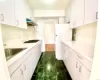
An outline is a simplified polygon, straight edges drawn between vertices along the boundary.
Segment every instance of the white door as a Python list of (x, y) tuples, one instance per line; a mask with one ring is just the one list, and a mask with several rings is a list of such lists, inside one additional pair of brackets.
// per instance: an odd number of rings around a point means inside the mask
[(62, 60), (63, 59), (62, 48), (61, 50), (62, 46), (61, 41), (71, 41), (71, 34), (72, 34), (71, 30), (69, 26), (69, 24), (56, 24), (55, 27), (55, 32), (56, 38), (55, 38), (56, 52), (56, 57), (57, 59)]
[(97, 15), (98, 9), (98, 0), (85, 0), (85, 17), (84, 24), (87, 24), (92, 23), (97, 21), (97, 19), (98, 15), (97, 17), (98, 13)]
[(18, 68), (13, 74), (11, 77), (11, 80), (24, 80), (24, 73), (22, 69), (20, 68)]

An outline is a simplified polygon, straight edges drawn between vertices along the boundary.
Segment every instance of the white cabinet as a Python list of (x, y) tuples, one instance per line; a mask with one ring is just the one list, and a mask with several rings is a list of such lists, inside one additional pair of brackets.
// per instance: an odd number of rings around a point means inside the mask
[(17, 27), (24, 28), (26, 29), (27, 27), (26, 23), (25, 10), (25, 2), (24, 1), (26, 0), (14, 0), (15, 2), (15, 18), (16, 22), (15, 23)]
[(36, 45), (32, 48), (26, 53), (26, 56), (20, 57), (22, 58), (18, 60), (10, 66), (8, 67), (11, 78), (11, 80), (31, 80), (33, 74), (38, 62), (41, 55), (41, 44), (40, 43)]
[[(76, 54), (68, 47), (67, 48), (68, 52), (67, 50), (68, 54), (68, 56), (65, 60), (64, 58), (64, 62), (66, 66), (66, 68), (67, 68), (69, 72), (71, 77), (72, 77), (72, 80), (79, 80), (80, 76), (79, 77), (80, 74), (78, 70), (79, 64), (79, 63), (76, 58)], [(78, 78), (77, 76), (78, 74)]]
[(71, 23), (71, 28), (79, 27), (79, 26), (83, 25), (84, 19), (84, 0), (72, 0), (71, 5), (71, 18), (70, 25)]
[(30, 55), (29, 56), (25, 61), (23, 64), (24, 74), (24, 80), (31, 80), (31, 78), (36, 67), (41, 54), (41, 47), (42, 46), (38, 45), (33, 49), (32, 49), (29, 51)]
[(11, 77), (11, 80), (24, 80), (23, 71), (20, 66), (14, 73)]
[(25, 2), (24, 1), (26, 0), (4, 0), (6, 1), (1, 1), (0, 4), (0, 22), (1, 24), (5, 24), (13, 26), (16, 26), (21, 28), (25, 28), (26, 30), (27, 26), (26, 23), (25, 10)]
[(90, 75), (91, 73), (84, 65), (80, 64), (80, 69), (79, 67), (80, 71), (80, 80), (90, 80)]
[(26, 18), (32, 19), (33, 18), (32, 15), (32, 10), (26, 0), (25, 3), (25, 14)]
[[(70, 66), (69, 67), (70, 72), (69, 70), (69, 74), (70, 73), (73, 80), (80, 80), (80, 74), (79, 69), (78, 69), (80, 65), (78, 60), (76, 59), (76, 55), (73, 50), (70, 49), (69, 54), (71, 54), (69, 58), (70, 62), (69, 63)], [(78, 76), (77, 77), (77, 75), (78, 75)]]
[(15, 26), (15, 22), (14, 9), (14, 0), (4, 0), (6, 1), (1, 1), (0, 4), (0, 22), (1, 24), (5, 24)]
[(85, 0), (85, 17), (84, 24), (87, 24), (92, 23), (97, 21), (98, 13), (98, 0)]
[[(67, 68), (69, 72), (71, 77), (72, 77), (72, 80), (89, 80), (90, 76), (90, 72), (91, 73), (87, 66), (87, 65), (84, 64), (84, 58), (80, 55), (78, 54), (72, 49), (66, 45), (63, 44), (63, 49), (64, 49), (63, 53), (65, 58), (63, 59), (64, 63), (65, 63), (66, 67)], [(68, 56), (66, 57), (65, 57), (66, 51)], [(65, 51), (65, 49), (66, 49), (66, 50)]]
[(65, 13), (66, 17), (66, 22), (69, 23), (70, 22), (71, 10), (71, 4), (69, 4), (66, 10), (66, 15)]

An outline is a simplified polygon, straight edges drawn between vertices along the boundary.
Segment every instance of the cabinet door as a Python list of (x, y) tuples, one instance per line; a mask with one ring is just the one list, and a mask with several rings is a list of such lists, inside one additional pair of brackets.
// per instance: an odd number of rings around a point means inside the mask
[(24, 78), (23, 74), (24, 74), (22, 69), (20, 68), (18, 68), (13, 74), (11, 77), (11, 80), (24, 80)]
[(0, 21), (3, 25), (4, 24), (15, 26), (15, 22), (14, 9), (14, 1), (12, 0), (8, 0), (0, 2)]
[(71, 26), (72, 28), (81, 26), (82, 24), (83, 26), (84, 18), (84, 0), (73, 0), (71, 4)]
[(38, 45), (36, 46), (29, 51), (29, 55), (30, 54), (23, 64), (24, 74), (24, 80), (31, 80), (31, 78), (37, 65), (39, 59), (41, 54), (41, 47), (42, 46)]
[(25, 28), (26, 30), (27, 27), (26, 22), (25, 11), (25, 7), (24, 0), (14, 0), (15, 2), (15, 12), (16, 22), (16, 26), (21, 28)]
[(73, 0), (71, 3), (71, 13), (70, 20), (71, 18), (70, 23), (71, 28), (75, 27), (76, 25), (76, 17), (75, 19), (76, 15), (76, 0)]
[[(35, 67), (31, 65), (35, 62), (33, 61), (32, 60), (33, 56), (31, 54), (25, 61), (23, 64), (24, 74), (24, 80), (31, 80), (32, 74), (33, 74), (32, 69), (32, 67)], [(32, 64), (32, 62), (33, 62), (33, 63)]]
[(98, 10), (98, 0), (85, 0), (85, 19), (84, 24), (87, 24), (92, 23), (97, 21), (97, 16), (98, 18), (97, 14)]
[(78, 60), (76, 59), (76, 55), (72, 49), (69, 49), (68, 54), (69, 52), (68, 57), (68, 59), (67, 57), (65, 61), (64, 59), (64, 62), (69, 72), (71, 77), (72, 77), (72, 80), (79, 80), (80, 78), (80, 74), (78, 69), (80, 64)]
[(80, 80), (90, 80), (90, 74), (91, 72), (81, 64), (79, 69), (80, 71)]

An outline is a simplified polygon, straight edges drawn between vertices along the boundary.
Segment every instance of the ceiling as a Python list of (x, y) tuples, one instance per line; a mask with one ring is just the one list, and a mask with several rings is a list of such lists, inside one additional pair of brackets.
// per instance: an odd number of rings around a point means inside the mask
[(61, 10), (66, 8), (70, 1), (71, 0), (56, 0), (51, 4), (47, 4), (43, 2), (45, 0), (27, 0), (30, 5), (33, 9), (42, 10)]

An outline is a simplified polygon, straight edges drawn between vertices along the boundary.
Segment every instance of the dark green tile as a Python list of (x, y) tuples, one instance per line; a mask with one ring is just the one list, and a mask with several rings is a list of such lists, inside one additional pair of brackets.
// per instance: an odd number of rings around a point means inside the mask
[(33, 75), (32, 79), (30, 80), (72, 80), (63, 62), (63, 61), (60, 60), (60, 61), (55, 58), (55, 53), (53, 52), (47, 52), (43, 53), (39, 61), (36, 69), (34, 74)]

